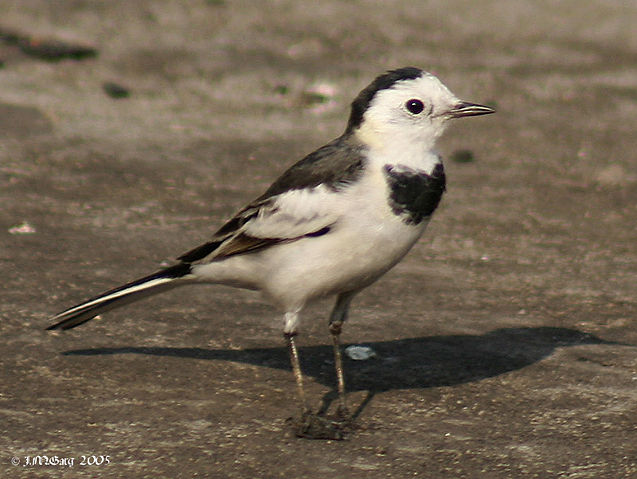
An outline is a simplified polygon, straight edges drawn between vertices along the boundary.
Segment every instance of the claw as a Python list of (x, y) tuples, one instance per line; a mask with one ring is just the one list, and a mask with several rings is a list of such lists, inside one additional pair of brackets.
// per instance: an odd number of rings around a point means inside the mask
[(341, 417), (341, 413), (337, 412), (339, 418), (335, 420), (309, 412), (304, 412), (295, 426), (296, 432), (296, 436), (308, 439), (344, 440), (347, 432), (350, 429), (351, 421), (350, 417)]

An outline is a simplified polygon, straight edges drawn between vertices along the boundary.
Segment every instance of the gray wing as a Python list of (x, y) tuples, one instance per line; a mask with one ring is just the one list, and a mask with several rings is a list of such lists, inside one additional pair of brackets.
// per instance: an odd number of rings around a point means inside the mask
[(268, 188), (265, 193), (244, 208), (218, 230), (208, 242), (181, 255), (178, 259), (188, 263), (213, 260), (233, 255), (253, 252), (283, 242), (293, 241), (305, 237), (320, 236), (328, 233), (339, 217), (339, 202), (335, 196), (337, 192), (358, 179), (364, 167), (364, 156), (363, 147), (348, 136), (343, 136), (318, 149), (291, 167)]

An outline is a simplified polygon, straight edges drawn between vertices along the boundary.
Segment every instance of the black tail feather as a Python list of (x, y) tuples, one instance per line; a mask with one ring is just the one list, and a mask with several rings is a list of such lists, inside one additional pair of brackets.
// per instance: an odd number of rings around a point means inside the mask
[(175, 287), (182, 283), (175, 281), (187, 276), (191, 271), (191, 267), (187, 262), (178, 264), (110, 290), (70, 308), (50, 318), (58, 322), (45, 329), (50, 330), (60, 329), (64, 330), (76, 327), (92, 319), (99, 314), (107, 311)]

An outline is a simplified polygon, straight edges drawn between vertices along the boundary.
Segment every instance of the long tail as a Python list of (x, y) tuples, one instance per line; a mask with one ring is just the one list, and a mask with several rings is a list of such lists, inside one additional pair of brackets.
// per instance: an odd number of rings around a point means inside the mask
[(46, 329), (49, 330), (60, 329), (64, 330), (76, 327), (92, 319), (96, 316), (104, 312), (170, 289), (184, 283), (176, 280), (182, 279), (190, 274), (191, 268), (188, 263), (181, 263), (176, 265), (110, 290), (66, 310), (54, 316), (50, 320), (59, 321)]

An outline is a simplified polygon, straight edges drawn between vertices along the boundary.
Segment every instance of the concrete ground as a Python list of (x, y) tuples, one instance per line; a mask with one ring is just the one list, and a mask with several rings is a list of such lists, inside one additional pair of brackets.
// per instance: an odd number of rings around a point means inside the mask
[[(0, 19), (0, 267), (3, 276), (0, 307), (0, 476), (16, 478), (62, 477), (363, 478), (637, 478), (637, 28), (637, 5), (620, 1), (325, 1), (318, 3), (284, 1), (2, 0)], [(448, 191), (424, 238), (400, 265), (358, 297), (343, 335), (345, 343), (371, 345), (378, 357), (365, 361), (346, 360), (349, 399), (357, 411), (356, 427), (345, 441), (313, 441), (295, 438), (286, 420), (295, 414), (294, 384), (281, 336), (282, 319), (254, 293), (222, 287), (201, 287), (172, 292), (112, 313), (75, 330), (54, 334), (44, 331), (52, 314), (94, 294), (144, 274), (205, 240), (219, 224), (260, 193), (288, 165), (342, 132), (352, 97), (382, 70), (414, 64), (434, 72), (461, 98), (498, 106), (497, 115), (454, 122), (439, 146), (446, 160)], [(299, 342), (312, 402), (332, 397), (334, 383), (326, 316), (330, 303), (322, 302), (308, 309)], [(48, 456), (49, 465), (31, 464), (37, 456)]]

